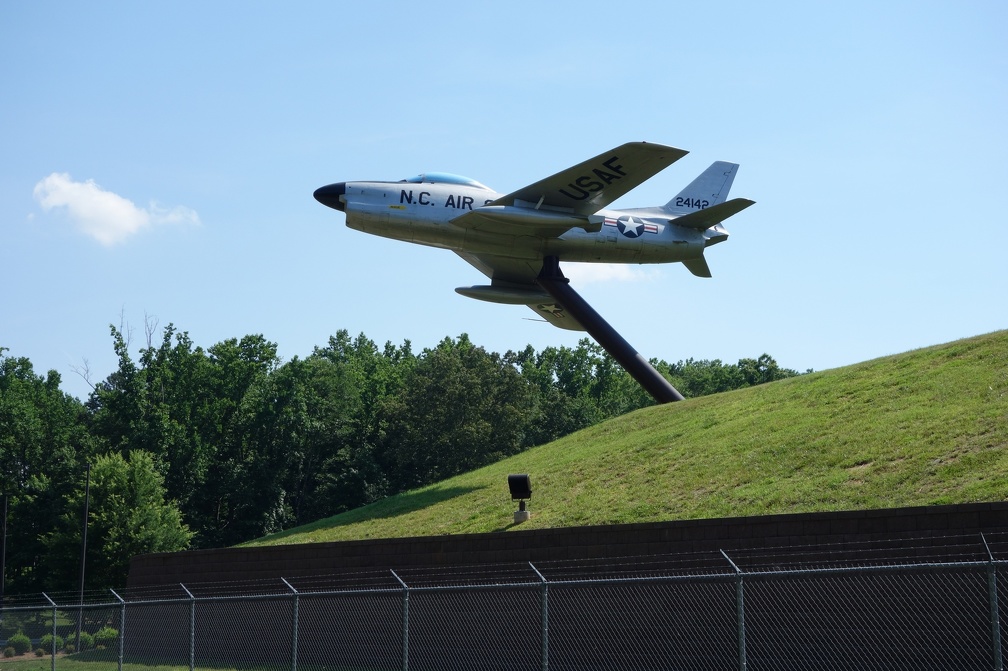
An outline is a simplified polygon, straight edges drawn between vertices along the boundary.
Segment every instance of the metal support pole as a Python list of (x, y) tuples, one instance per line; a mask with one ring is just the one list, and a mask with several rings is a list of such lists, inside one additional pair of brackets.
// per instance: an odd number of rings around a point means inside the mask
[(80, 637), (82, 625), (84, 587), (85, 579), (86, 554), (87, 540), (87, 532), (89, 511), (90, 477), (91, 466), (88, 462), (86, 470), (85, 503), (83, 516), (82, 529), (82, 543), (80, 567), (79, 602), (79, 607), (76, 634), (75, 650), (80, 651)]
[(285, 578), (281, 577), (281, 579), (287, 587), (291, 590), (293, 598), (292, 609), (292, 638), (291, 661), (291, 671), (297, 671), (298, 645), (298, 631), (299, 609), (299, 593)]
[(547, 580), (531, 562), (528, 562), (530, 566), (540, 579), (542, 583), (541, 592), (541, 671), (548, 671), (549, 667), (549, 588)]
[(189, 667), (190, 671), (194, 671), (195, 643), (195, 608), (196, 600), (194, 595), (186, 588), (184, 584), (180, 583), (181, 588), (186, 592), (190, 599), (190, 627), (189, 650)]
[(57, 610), (56, 604), (47, 594), (43, 592), (42, 595), (48, 601), (52, 607), (52, 640), (51, 663), (51, 671), (56, 671), (56, 632)]
[(117, 671), (122, 671), (124, 655), (125, 625), (125, 615), (126, 603), (112, 588), (109, 590), (120, 603), (120, 616), (118, 662)]
[(546, 256), (542, 269), (536, 281), (546, 291), (561, 304), (616, 361), (659, 403), (666, 403), (683, 400), (683, 395), (677, 390), (573, 289), (569, 285), (569, 280), (560, 272), (558, 256)]
[(989, 558), (988, 569), (988, 590), (990, 613), (991, 637), (992, 651), (995, 671), (1004, 671), (1001, 645), (996, 567), (993, 556), (985, 537), (981, 534)]
[(740, 671), (746, 671), (747, 667), (746, 648), (746, 639), (744, 609), (744, 582), (743, 573), (739, 567), (735, 564), (725, 552), (721, 549), (721, 553), (733, 568), (737, 575), (736, 587), (737, 629), (738, 651), (738, 661)]
[(390, 569), (390, 571), (403, 588), (402, 621), (402, 671), (409, 671), (409, 589), (405, 582), (394, 572), (396, 571)]
[(8, 502), (9, 496), (4, 494), (3, 510), (2, 533), (2, 543), (0, 543), (0, 608), (2, 608), (5, 588), (6, 549), (7, 531), (8, 509)]

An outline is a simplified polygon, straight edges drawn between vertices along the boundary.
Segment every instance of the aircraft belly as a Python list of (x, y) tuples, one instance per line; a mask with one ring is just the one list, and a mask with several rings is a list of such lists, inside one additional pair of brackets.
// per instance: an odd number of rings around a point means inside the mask
[(500, 235), (469, 229), (465, 233), (463, 251), (476, 254), (490, 254), (519, 259), (538, 259), (543, 257), (543, 240), (532, 236)]
[(519, 259), (536, 260), (548, 255), (573, 262), (630, 263), (668, 263), (701, 256), (704, 246), (701, 239), (673, 239), (671, 236), (658, 240), (631, 238), (604, 230), (596, 234), (573, 231), (561, 238), (545, 239), (528, 235), (511, 235), (494, 233), (483, 230), (459, 228), (446, 221), (425, 221), (399, 216), (385, 208), (356, 209), (347, 216), (347, 226), (373, 235), (435, 247), (475, 254), (489, 254)]
[(464, 238), (464, 232), (446, 222), (418, 220), (411, 222), (414, 233), (414, 242), (440, 247), (454, 249), (460, 246)]
[(346, 225), (351, 228), (374, 235), (413, 243), (414, 237), (411, 222), (390, 219), (387, 209), (371, 208), (355, 208), (353, 212), (347, 215)]
[(603, 230), (596, 234), (584, 235), (571, 235), (548, 241), (546, 245), (546, 254), (568, 261), (591, 262), (638, 263), (644, 246), (642, 241), (610, 235), (608, 231)]
[(676, 262), (700, 256), (704, 248), (702, 236), (692, 235), (653, 235), (649, 233), (633, 238), (628, 237), (613, 231), (604, 229), (597, 234), (585, 234), (579, 233), (566, 235), (562, 238), (546, 241), (543, 254), (555, 256), (565, 261), (614, 263), (663, 263)]

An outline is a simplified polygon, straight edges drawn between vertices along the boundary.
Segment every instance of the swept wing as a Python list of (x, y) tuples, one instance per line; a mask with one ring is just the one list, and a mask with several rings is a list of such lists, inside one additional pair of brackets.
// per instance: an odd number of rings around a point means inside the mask
[(541, 288), (535, 281), (541, 268), (541, 261), (533, 261), (493, 255), (477, 255), (460, 252), (455, 252), (461, 257), (491, 279), (491, 286), (457, 287), (456, 292), (467, 297), (499, 303), (526, 305), (541, 318), (560, 328), (583, 331), (584, 327), (567, 313), (566, 309)]
[(602, 226), (600, 221), (589, 222), (588, 217), (597, 212), (687, 154), (687, 151), (659, 144), (639, 142), (625, 144), (495, 200), (483, 207), (477, 208), (452, 220), (452, 224), (465, 228), (495, 230), (509, 229), (540, 237), (555, 237), (576, 226), (595, 232)]

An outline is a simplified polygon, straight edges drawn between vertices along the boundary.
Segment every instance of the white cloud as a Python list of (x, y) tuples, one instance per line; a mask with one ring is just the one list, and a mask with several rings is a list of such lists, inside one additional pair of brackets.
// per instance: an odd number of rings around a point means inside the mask
[(116, 194), (103, 189), (92, 180), (77, 183), (67, 173), (52, 173), (35, 185), (33, 195), (43, 209), (47, 211), (58, 208), (65, 208), (70, 221), (80, 230), (107, 246), (118, 244), (147, 226), (162, 224), (200, 224), (199, 216), (194, 210), (184, 207), (167, 208), (155, 202), (145, 209), (137, 206), (131, 201)]
[(579, 285), (595, 283), (653, 281), (661, 276), (661, 272), (658, 268), (639, 265), (591, 263), (569, 263), (562, 265), (561, 269), (564, 275)]

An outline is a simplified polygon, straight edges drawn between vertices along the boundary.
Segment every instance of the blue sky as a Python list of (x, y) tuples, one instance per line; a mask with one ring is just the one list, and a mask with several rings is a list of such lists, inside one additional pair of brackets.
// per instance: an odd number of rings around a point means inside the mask
[(1005, 211), (1008, 98), (1008, 5), (1002, 2), (688, 3), (517, 2), (501, 3), (173, 2), (131, 3), (4, 2), (0, 6), (0, 345), (32, 360), (37, 372), (60, 371), (64, 390), (84, 398), (90, 389), (74, 371), (86, 362), (96, 382), (117, 366), (107, 325), (131, 324), (134, 351), (143, 345), (145, 319), (189, 332), (199, 346), (258, 332), (276, 343), (284, 359), (306, 355), (340, 329), (420, 349), (465, 332), (490, 351), (575, 344), (581, 336), (533, 321), (527, 308), (488, 304), (461, 297), (452, 288), (483, 282), (481, 274), (451, 253), (373, 237), (345, 228), (343, 216), (313, 201), (312, 191), (329, 182), (359, 179), (399, 179), (430, 170), (468, 175), (501, 192), (509, 192), (627, 141), (647, 139), (692, 152), (615, 204), (630, 207), (662, 204), (715, 159), (741, 163), (732, 192), (757, 204), (726, 222), (732, 238), (706, 253), (714, 278), (696, 279), (680, 265), (564, 269), (582, 295), (646, 357), (736, 360), (768, 353), (787, 368), (822, 370), (1008, 327), (1008, 228)]

